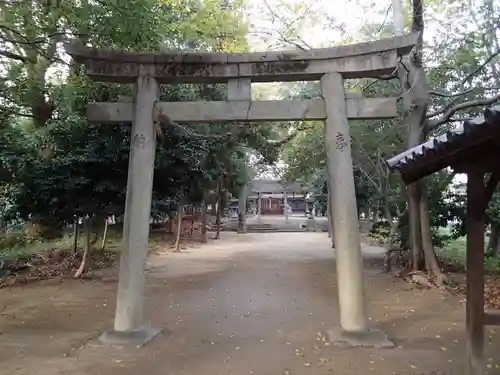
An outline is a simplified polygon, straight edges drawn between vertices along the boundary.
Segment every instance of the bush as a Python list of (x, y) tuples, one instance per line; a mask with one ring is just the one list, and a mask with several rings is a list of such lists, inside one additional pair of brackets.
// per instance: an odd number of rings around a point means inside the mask
[(25, 246), (27, 243), (27, 237), (24, 232), (9, 232), (11, 233), (6, 233), (1, 235), (0, 238), (0, 252), (5, 249), (9, 249), (21, 247)]
[(25, 231), (16, 231), (14, 232), (8, 232), (0, 235), (0, 257), (3, 255), (10, 254), (13, 252), (17, 253), (18, 251), (36, 243), (41, 242), (41, 238), (33, 236), (28, 235)]
[(384, 220), (385, 221), (378, 221), (374, 223), (368, 235), (378, 242), (383, 243), (386, 241), (389, 235), (390, 231), (390, 224), (389, 222)]

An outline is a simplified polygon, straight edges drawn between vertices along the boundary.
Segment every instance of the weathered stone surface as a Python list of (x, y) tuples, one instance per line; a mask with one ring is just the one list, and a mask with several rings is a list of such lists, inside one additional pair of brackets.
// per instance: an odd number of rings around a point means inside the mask
[(395, 50), (401, 55), (407, 54), (413, 47), (417, 38), (417, 34), (410, 34), (374, 41), (326, 48), (312, 49), (305, 51), (299, 50), (234, 53), (229, 54), (217, 52), (213, 53), (146, 53), (114, 51), (87, 47), (77, 41), (66, 44), (65, 48), (68, 53), (79, 62), (83, 62), (87, 59), (121, 62), (130, 62), (148, 64), (181, 63), (203, 63), (214, 64), (265, 62), (282, 62), (289, 61), (335, 59), (345, 57), (370, 54)]
[[(292, 81), (300, 81), (319, 80), (323, 74), (333, 72), (341, 72), (344, 77), (351, 78), (374, 77), (392, 72), (397, 65), (398, 52), (394, 50), (379, 53), (346, 57), (335, 59), (267, 62), (233, 63), (222, 64), (218, 63), (154, 63), (154, 74), (159, 83), (169, 84), (174, 83), (222, 83), (232, 79), (241, 78), (249, 78), (255, 82)], [(95, 80), (112, 82), (131, 83), (135, 81), (140, 66), (145, 64), (134, 62), (126, 62), (118, 63), (114, 61), (94, 60), (86, 59), (85, 64), (87, 74)]]
[(143, 322), (143, 312), (145, 277), (145, 262), (147, 254), (149, 233), (149, 222), (151, 205), (156, 141), (154, 126), (154, 118), (151, 109), (158, 97), (158, 84), (148, 71), (141, 71), (135, 90), (137, 94), (134, 104), (128, 103), (129, 107), (134, 108), (133, 123), (130, 144), (129, 161), (122, 241), (119, 266), (119, 276), (114, 325), (114, 330), (118, 332), (127, 332), (139, 329)]
[(228, 100), (241, 101), (239, 100), (249, 101), (252, 99), (251, 82), (250, 78), (241, 78), (237, 79), (229, 80), (227, 88), (228, 89), (227, 96)]
[(147, 325), (145, 325), (137, 329), (129, 331), (107, 331), (95, 339), (89, 342), (89, 346), (107, 346), (130, 347), (141, 347), (147, 344), (163, 331), (163, 329), (157, 329)]
[(377, 329), (369, 329), (357, 332), (350, 332), (343, 330), (340, 328), (334, 328), (327, 331), (329, 341), (340, 346), (363, 347), (388, 348), (392, 348), (396, 345), (388, 339), (386, 334), (382, 331)]
[[(257, 101), (252, 102), (243, 100), (231, 101), (191, 102), (156, 102), (156, 110), (167, 114), (173, 121), (197, 123), (233, 121), (273, 121), (306, 120), (324, 120), (326, 116), (324, 100), (320, 98), (311, 100)], [(369, 119), (392, 118), (397, 117), (396, 98), (346, 98), (347, 118), (354, 119)], [(131, 122), (133, 117), (133, 107), (128, 103), (89, 103), (87, 109), (87, 115), (90, 121), (108, 123), (119, 122)]]
[(89, 76), (96, 80), (129, 83), (135, 82), (140, 65), (154, 66), (154, 74), (159, 83), (208, 83), (223, 82), (235, 78), (251, 78), (252, 81), (259, 82), (309, 80), (318, 80), (323, 73), (340, 72), (346, 78), (374, 77), (392, 72), (397, 65), (398, 56), (406, 53), (414, 46), (415, 35), (404, 36), (366, 43), (305, 51), (289, 51), (230, 54), (216, 53), (184, 54), (153, 54), (109, 51), (85, 47), (75, 43), (66, 45), (66, 50), (76, 60), (85, 64)]
[(366, 295), (363, 277), (363, 263), (359, 232), (352, 158), (350, 136), (349, 132), (347, 100), (344, 100), (344, 82), (342, 76), (337, 73), (325, 74), (321, 79), (321, 92), (326, 104), (325, 139), (330, 209), (335, 208), (331, 211), (334, 233), (338, 294), (340, 310), (340, 325), (342, 329), (351, 332), (362, 332), (368, 329), (368, 319), (366, 311)]

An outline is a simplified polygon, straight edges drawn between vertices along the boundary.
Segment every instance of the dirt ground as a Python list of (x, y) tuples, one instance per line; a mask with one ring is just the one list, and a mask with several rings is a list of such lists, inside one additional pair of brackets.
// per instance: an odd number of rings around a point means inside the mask
[[(92, 346), (85, 343), (112, 325), (117, 277), (111, 269), (98, 280), (54, 280), (0, 290), (0, 374), (33, 375), (65, 374), (78, 375), (213, 375), (334, 374), (343, 375), (373, 373), (378, 375), (403, 374), (464, 374), (464, 308), (460, 299), (436, 290), (426, 291), (413, 289), (403, 281), (379, 273), (379, 267), (373, 260), (381, 255), (379, 249), (365, 245), (367, 291), (370, 302), (370, 318), (373, 325), (386, 331), (397, 346), (392, 349), (339, 348), (322, 341), (319, 334), (338, 323), (334, 257), (325, 233), (269, 233), (237, 235), (232, 233), (222, 233), (222, 239), (175, 254), (156, 254), (149, 258), (145, 317), (153, 326), (164, 327), (164, 332), (145, 347), (124, 349)], [(487, 374), (500, 374), (500, 332), (490, 329), (487, 333)]]

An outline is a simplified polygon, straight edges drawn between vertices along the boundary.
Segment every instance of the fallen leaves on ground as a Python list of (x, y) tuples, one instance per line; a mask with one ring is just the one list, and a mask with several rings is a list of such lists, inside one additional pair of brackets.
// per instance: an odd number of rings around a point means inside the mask
[[(68, 251), (62, 251), (54, 249), (43, 253), (35, 254), (25, 258), (14, 259), (6, 262), (0, 271), (0, 288), (22, 285), (35, 281), (51, 279), (56, 277), (69, 278), (79, 266), (81, 261), (81, 252), (75, 253)], [(111, 252), (99, 250), (91, 251), (90, 269), (99, 269), (111, 267), (116, 263), (117, 255), (115, 252)]]
[[(401, 251), (396, 261), (392, 258), (393, 266), (399, 266), (403, 271), (396, 273), (396, 276), (401, 277), (407, 281), (429, 288), (435, 285), (429, 276), (420, 271), (416, 272), (412, 272), (408, 271), (407, 262), (409, 255), (408, 251), (405, 253)], [(465, 296), (466, 292), (466, 287), (464, 279), (458, 282), (449, 277), (452, 274), (464, 274), (465, 270), (464, 266), (446, 259), (440, 259), (441, 264), (448, 290), (452, 291), (460, 295)], [(489, 273), (485, 275), (485, 309), (500, 309), (500, 273)]]
[[(485, 309), (500, 309), (500, 275), (496, 274), (485, 275)], [(457, 291), (461, 294), (465, 296), (466, 290), (466, 285), (462, 284), (457, 287)]]
[(492, 309), (500, 309), (500, 275), (487, 275), (485, 281), (485, 307)]
[[(157, 229), (153, 232), (152, 238), (155, 242), (155, 246), (154, 251), (156, 253), (169, 252), (173, 252), (175, 249), (175, 235), (166, 231)], [(190, 234), (188, 235), (182, 234), (180, 238), (180, 250), (183, 250), (193, 246), (205, 243), (202, 240), (201, 235), (196, 233), (194, 234)], [(211, 240), (211, 236), (207, 236), (207, 241)]]

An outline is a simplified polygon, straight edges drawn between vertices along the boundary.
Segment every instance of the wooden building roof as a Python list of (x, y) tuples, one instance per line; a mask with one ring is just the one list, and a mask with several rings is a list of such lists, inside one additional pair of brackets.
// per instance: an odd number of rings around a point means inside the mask
[(286, 191), (288, 193), (301, 193), (305, 190), (297, 183), (294, 183), (287, 185), (282, 184), (279, 180), (253, 179), (250, 185), (250, 191), (254, 193), (282, 193)]
[(485, 109), (484, 115), (469, 121), (465, 121), (456, 128), (386, 160), (387, 165), (391, 171), (398, 171), (405, 183), (409, 184), (447, 167), (451, 167), (461, 173), (460, 167), (470, 164), (480, 159), (486, 163), (496, 161), (500, 170), (500, 106)]

